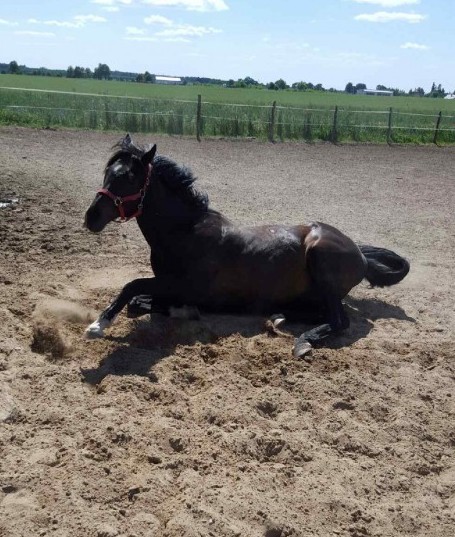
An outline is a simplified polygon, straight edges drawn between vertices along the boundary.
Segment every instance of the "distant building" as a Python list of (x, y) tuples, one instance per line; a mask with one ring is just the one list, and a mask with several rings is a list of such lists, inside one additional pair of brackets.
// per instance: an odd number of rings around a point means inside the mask
[(364, 89), (363, 89), (357, 91), (357, 94), (371, 95), (382, 96), (393, 96), (393, 91), (387, 90)]
[(448, 99), (455, 99), (455, 94), (450, 93), (448, 94), (443, 98)]
[(155, 80), (157, 84), (177, 85), (182, 84), (182, 81), (180, 77), (174, 77), (166, 76), (156, 75)]

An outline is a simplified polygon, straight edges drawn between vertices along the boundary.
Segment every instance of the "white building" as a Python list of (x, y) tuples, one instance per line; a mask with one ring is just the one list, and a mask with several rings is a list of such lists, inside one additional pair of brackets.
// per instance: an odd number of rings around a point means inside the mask
[(155, 80), (157, 84), (161, 84), (174, 85), (182, 84), (182, 81), (180, 77), (172, 77), (168, 76), (156, 75)]
[(358, 89), (357, 94), (371, 95), (382, 96), (393, 96), (393, 91), (387, 90), (366, 89), (362, 89), (364, 90), (359, 90)]

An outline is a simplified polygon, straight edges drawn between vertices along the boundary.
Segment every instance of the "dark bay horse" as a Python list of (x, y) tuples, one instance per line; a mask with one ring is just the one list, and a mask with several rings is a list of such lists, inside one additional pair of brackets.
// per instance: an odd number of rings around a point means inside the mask
[(294, 354), (300, 357), (310, 351), (312, 344), (349, 327), (349, 320), (341, 300), (365, 278), (374, 286), (389, 286), (399, 283), (409, 271), (409, 262), (392, 251), (371, 246), (358, 245), (334, 227), (318, 222), (292, 226), (272, 225), (239, 228), (220, 213), (210, 208), (207, 196), (195, 189), (191, 171), (162, 156), (156, 156), (156, 145), (146, 149), (134, 144), (128, 134), (117, 146), (105, 169), (103, 188), (98, 191), (85, 216), (85, 225), (91, 232), (101, 232), (108, 223), (119, 218), (124, 221), (135, 218), (151, 250), (150, 259), (154, 277), (133, 280), (125, 286), (117, 297), (86, 330), (87, 337), (100, 337), (122, 309), (142, 295), (158, 310), (172, 307), (193, 306), (204, 311), (299, 314), (313, 314), (320, 324), (305, 332), (295, 341)]

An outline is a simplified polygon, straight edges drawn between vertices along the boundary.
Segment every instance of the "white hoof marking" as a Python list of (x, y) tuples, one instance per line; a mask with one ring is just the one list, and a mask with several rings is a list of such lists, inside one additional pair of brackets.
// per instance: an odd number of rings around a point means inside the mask
[(95, 339), (104, 337), (104, 330), (113, 323), (107, 319), (100, 317), (86, 328), (85, 333), (85, 339)]
[(313, 348), (311, 344), (309, 342), (305, 341), (305, 342), (299, 344), (294, 347), (293, 353), (295, 358), (302, 358), (306, 361), (311, 362), (312, 360), (312, 356), (310, 356), (310, 354)]

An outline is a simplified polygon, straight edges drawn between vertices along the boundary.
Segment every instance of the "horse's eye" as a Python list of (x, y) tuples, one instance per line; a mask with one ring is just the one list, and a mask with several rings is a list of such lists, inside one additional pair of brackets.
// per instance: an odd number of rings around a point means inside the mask
[(131, 174), (127, 171), (122, 171), (118, 173), (117, 172), (117, 177), (120, 181), (125, 182), (131, 182), (132, 180)]

